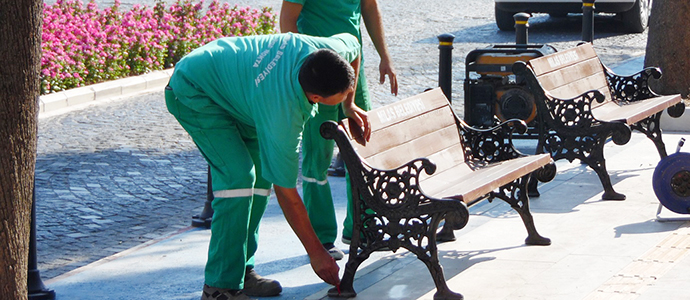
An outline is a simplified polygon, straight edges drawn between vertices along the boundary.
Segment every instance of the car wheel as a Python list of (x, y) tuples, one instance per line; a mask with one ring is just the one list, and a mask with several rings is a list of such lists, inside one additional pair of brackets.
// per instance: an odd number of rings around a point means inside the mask
[(647, 27), (651, 9), (652, 0), (636, 0), (636, 1), (632, 8), (625, 12), (621, 13), (622, 19), (628, 31), (634, 33), (642, 33)]
[(515, 13), (507, 11), (502, 10), (497, 7), (495, 7), (495, 18), (497, 27), (502, 31), (515, 31), (515, 26), (514, 28), (515, 22), (513, 16)]

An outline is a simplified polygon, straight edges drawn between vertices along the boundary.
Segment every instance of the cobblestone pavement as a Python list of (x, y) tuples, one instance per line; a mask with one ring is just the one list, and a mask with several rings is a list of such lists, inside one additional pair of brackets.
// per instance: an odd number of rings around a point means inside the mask
[[(36, 180), (37, 194), (37, 228), (39, 268), (45, 280), (129, 248), (189, 226), (192, 214), (200, 212), (206, 196), (206, 165), (186, 134), (165, 109), (162, 93), (159, 92), (101, 104), (55, 116), (40, 119)], [(436, 36), (442, 33), (451, 33), (456, 36), (453, 55), (453, 95), (455, 111), (461, 115), (465, 56), (469, 51), (492, 44), (514, 42), (514, 34), (497, 31), (493, 18), (493, 0), (448, 1), (379, 0), (391, 55), (398, 73), (400, 92), (398, 97), (389, 94), (389, 85), (378, 85), (378, 58), (371, 42), (365, 34), (365, 66), (375, 107), (395, 101), (438, 85), (438, 42)], [(622, 23), (610, 16), (596, 17), (595, 32), (595, 47), (605, 63), (611, 64), (644, 54), (646, 34), (627, 34), (622, 31)], [(533, 18), (530, 22), (529, 42), (553, 44), (558, 50), (574, 46), (580, 38), (581, 24), (577, 16), (553, 20), (546, 15)], [(279, 11), (281, 0), (238, 0), (238, 5), (270, 6)]]

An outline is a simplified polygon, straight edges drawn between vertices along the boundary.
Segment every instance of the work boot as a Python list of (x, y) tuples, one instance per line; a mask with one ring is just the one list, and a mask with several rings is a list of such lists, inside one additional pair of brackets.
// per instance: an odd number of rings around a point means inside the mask
[(337, 261), (343, 259), (344, 255), (344, 253), (332, 243), (326, 243), (322, 245), (324, 246), (324, 248), (328, 251), (329, 255), (335, 260)]
[(270, 297), (279, 295), (282, 291), (282, 287), (278, 281), (264, 278), (257, 274), (254, 269), (247, 269), (246, 272), (244, 282), (244, 288), (242, 291), (245, 295), (256, 297)]
[(205, 284), (204, 285), (202, 293), (201, 300), (252, 300), (247, 295), (243, 294), (241, 290), (223, 289), (212, 287)]

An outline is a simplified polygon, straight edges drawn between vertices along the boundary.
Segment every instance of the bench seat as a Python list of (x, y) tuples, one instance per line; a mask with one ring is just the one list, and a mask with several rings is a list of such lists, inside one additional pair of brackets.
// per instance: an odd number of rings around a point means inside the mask
[(442, 172), (438, 172), (422, 180), (420, 184), (420, 189), (427, 195), (434, 198), (441, 198), (456, 199), (462, 201), (469, 206), (494, 190), (515, 180), (516, 177), (520, 177), (533, 172), (539, 169), (550, 162), (552, 158), (547, 154), (541, 154), (532, 156), (519, 157), (508, 161), (492, 163), (487, 166), (477, 168), (468, 163), (463, 163), (455, 167)]
[(681, 99), (679, 95), (666, 95), (647, 99), (643, 101), (632, 102), (623, 104), (619, 104), (612, 101), (608, 101), (604, 104), (592, 109), (592, 113), (596, 119), (608, 122), (623, 122), (629, 125), (633, 125), (644, 120), (650, 116), (660, 113), (664, 110), (674, 106), (679, 103)]

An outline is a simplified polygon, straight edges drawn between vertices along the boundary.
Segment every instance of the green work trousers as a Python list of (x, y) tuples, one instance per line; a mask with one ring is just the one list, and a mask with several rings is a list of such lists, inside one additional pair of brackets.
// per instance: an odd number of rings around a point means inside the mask
[[(302, 149), (302, 189), (303, 199), (312, 225), (321, 243), (333, 243), (337, 236), (337, 223), (333, 199), (327, 173), (333, 157), (334, 141), (323, 138), (320, 134), (320, 125), (327, 120), (335, 121), (345, 118), (340, 105), (336, 106), (319, 105), (319, 110), (317, 114), (306, 122), (303, 134)], [(367, 87), (362, 64), (355, 96), (355, 104), (367, 112), (371, 109), (370, 95)], [(347, 177), (347, 215), (344, 223), (343, 236), (351, 237), (352, 228), (351, 207), (352, 203), (351, 198), (349, 177)]]
[(272, 185), (261, 176), (261, 162), (259, 156), (258, 142), (255, 131), (236, 122), (221, 108), (210, 99), (203, 96), (195, 96), (193, 100), (181, 103), (172, 90), (166, 89), (166, 102), (169, 112), (174, 115), (191, 137), (210, 166), (214, 198), (212, 205), (214, 214), (211, 226), (211, 236), (205, 273), (205, 283), (212, 287), (228, 289), (243, 289), (245, 269), (254, 267), (254, 255), (257, 249), (259, 224), (267, 205)]

